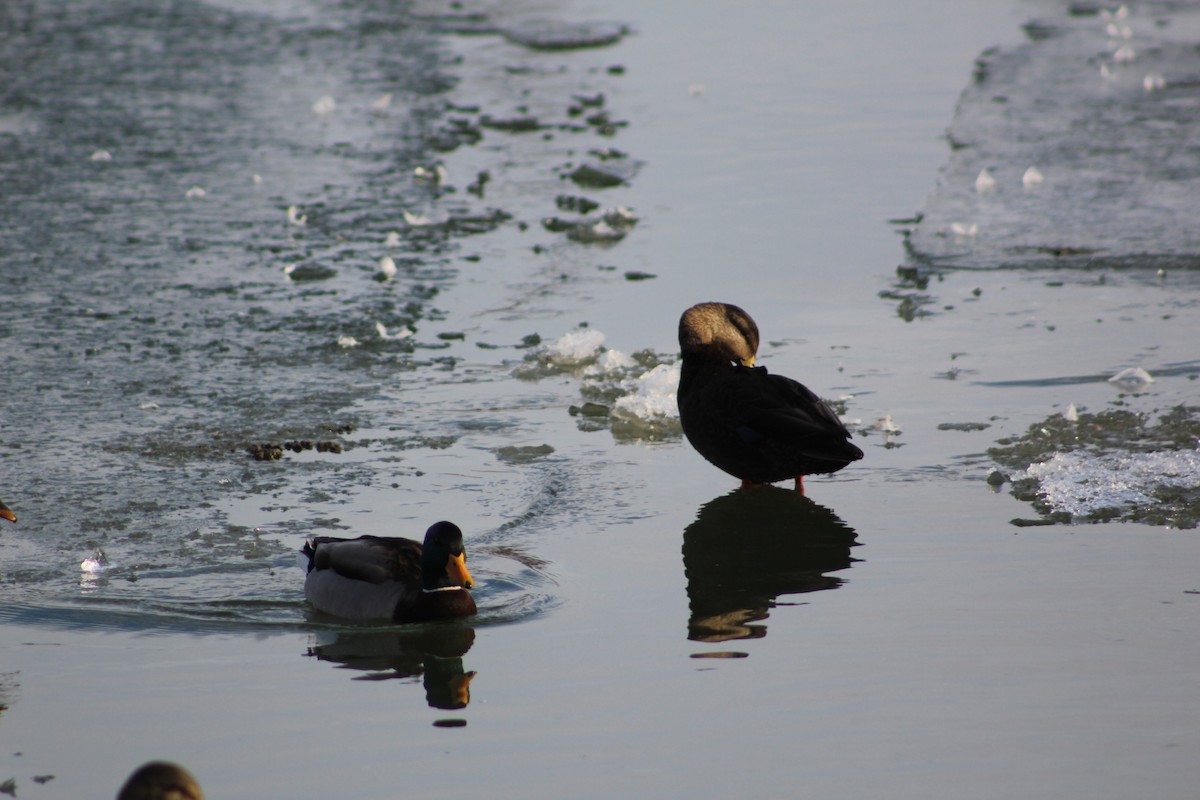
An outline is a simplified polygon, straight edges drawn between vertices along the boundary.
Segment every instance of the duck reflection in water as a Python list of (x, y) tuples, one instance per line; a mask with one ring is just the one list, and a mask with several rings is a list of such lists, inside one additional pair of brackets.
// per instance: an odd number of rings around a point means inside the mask
[(323, 661), (335, 662), (342, 668), (364, 672), (355, 680), (384, 680), (422, 677), (428, 705), (433, 708), (450, 710), (465, 708), (470, 702), (470, 683), (476, 672), (464, 670), (463, 657), (473, 645), (475, 632), (471, 626), (455, 623), (434, 623), (403, 630), (342, 630), (318, 633), (315, 637), (317, 641), (308, 650), (307, 655)]
[(766, 625), (750, 624), (765, 619), (781, 595), (837, 588), (844, 579), (826, 574), (848, 568), (856, 560), (850, 556), (851, 548), (858, 545), (855, 531), (827, 508), (798, 493), (781, 488), (765, 487), (736, 490), (702, 505), (697, 518), (684, 532), (683, 557), (691, 612), (688, 638), (695, 641), (717, 642), (766, 636)]

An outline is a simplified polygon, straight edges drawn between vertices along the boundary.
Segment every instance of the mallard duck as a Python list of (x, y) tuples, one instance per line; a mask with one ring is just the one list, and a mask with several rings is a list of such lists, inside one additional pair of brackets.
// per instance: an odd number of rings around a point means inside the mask
[(187, 770), (173, 763), (161, 761), (154, 761), (146, 764), (135, 771), (127, 780), (118, 793), (117, 800), (204, 800), (204, 795), (198, 783)]
[(14, 523), (17, 523), (17, 518), (14, 512), (0, 500), (0, 517)]
[(453, 523), (441, 521), (428, 528), (423, 544), (404, 538), (363, 535), (357, 538), (316, 537), (308, 541), (302, 551), (309, 559), (304, 595), (316, 609), (335, 616), (359, 620), (387, 619), (399, 622), (412, 622), (469, 616), (476, 613), (476, 603), (468, 590), (474, 582), (466, 566), (462, 531)]
[(769, 374), (765, 368), (754, 366), (759, 340), (758, 326), (744, 310), (732, 304), (711, 302), (695, 305), (683, 313), (679, 326), (682, 366), (677, 398), (683, 430), (690, 443), (709, 463), (742, 480), (744, 486), (795, 479), (797, 489), (802, 491), (804, 475), (834, 473), (864, 455), (850, 440), (850, 434), (830, 407), (808, 388), (786, 377)]

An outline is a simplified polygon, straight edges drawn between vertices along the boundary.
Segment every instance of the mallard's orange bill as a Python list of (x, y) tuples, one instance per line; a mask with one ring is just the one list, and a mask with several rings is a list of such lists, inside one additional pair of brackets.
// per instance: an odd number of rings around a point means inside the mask
[(473, 579), (465, 563), (465, 552), (458, 555), (450, 555), (447, 561), (446, 568), (447, 574), (453, 583), (468, 588), (472, 588), (474, 584)]

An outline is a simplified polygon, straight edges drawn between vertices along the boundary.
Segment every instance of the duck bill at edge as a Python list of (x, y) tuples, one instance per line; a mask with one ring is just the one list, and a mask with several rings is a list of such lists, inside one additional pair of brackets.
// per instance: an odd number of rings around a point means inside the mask
[(466, 565), (464, 552), (457, 555), (450, 555), (446, 564), (446, 572), (452, 584), (462, 586), (468, 589), (474, 587), (474, 581)]

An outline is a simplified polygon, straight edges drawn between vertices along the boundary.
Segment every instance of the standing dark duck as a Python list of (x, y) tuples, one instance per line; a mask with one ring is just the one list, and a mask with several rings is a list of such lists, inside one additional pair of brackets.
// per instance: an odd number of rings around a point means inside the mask
[(795, 479), (797, 490), (803, 490), (802, 479), (804, 475), (833, 473), (864, 456), (861, 450), (849, 441), (850, 434), (830, 406), (802, 384), (754, 366), (759, 340), (758, 326), (743, 309), (729, 304), (712, 302), (695, 305), (683, 313), (679, 326), (682, 366), (677, 398), (683, 430), (692, 446), (713, 465), (742, 480), (743, 486)]
[(466, 566), (462, 531), (453, 523), (442, 521), (429, 527), (423, 544), (408, 539), (365, 536), (356, 538), (316, 537), (308, 541), (301, 552), (309, 558), (304, 594), (311, 604), (324, 613), (355, 620), (391, 620), (397, 622), (414, 622), (470, 616), (477, 612), (476, 603), (468, 590), (474, 582)]

